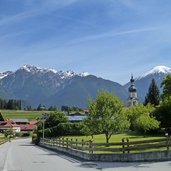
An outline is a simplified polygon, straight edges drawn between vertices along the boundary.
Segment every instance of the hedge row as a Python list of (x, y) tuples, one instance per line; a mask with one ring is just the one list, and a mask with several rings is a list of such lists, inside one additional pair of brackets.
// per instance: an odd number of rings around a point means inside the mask
[[(56, 137), (61, 136), (76, 135), (83, 135), (81, 131), (80, 132), (81, 128), (81, 127), (79, 123), (72, 123), (66, 122), (68, 123), (63, 123), (57, 124), (59, 125), (51, 128), (45, 129), (44, 134), (45, 132), (45, 137)], [(42, 136), (42, 131), (39, 131), (39, 136)]]

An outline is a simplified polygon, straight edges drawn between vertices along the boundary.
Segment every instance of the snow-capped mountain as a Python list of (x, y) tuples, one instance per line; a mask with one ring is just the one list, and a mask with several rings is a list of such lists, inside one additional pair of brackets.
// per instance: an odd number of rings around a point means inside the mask
[(141, 79), (148, 76), (158, 74), (165, 74), (163, 75), (167, 74), (166, 75), (170, 73), (171, 73), (171, 68), (164, 66), (157, 66), (155, 67), (149, 71), (144, 74), (140, 77), (137, 79)]
[[(137, 88), (138, 97), (140, 102), (144, 102), (145, 97), (147, 93), (152, 80), (152, 79), (156, 79), (155, 80), (160, 91), (161, 94), (162, 92), (162, 90), (161, 83), (164, 77), (165, 77), (169, 74), (171, 74), (171, 68), (164, 66), (157, 66), (155, 67), (143, 74), (139, 77), (135, 79), (135, 84)], [(126, 90), (127, 88), (128, 90), (129, 84), (128, 82), (125, 86)]]
[(52, 69), (42, 68), (30, 65), (24, 65), (23, 67), (19, 68), (16, 72), (20, 71), (21, 70), (26, 71), (24, 72), (28, 72), (32, 74), (44, 74), (51, 73), (59, 76), (63, 79), (67, 79), (77, 75), (80, 75), (78, 74), (77, 74), (72, 71), (58, 71), (54, 69)]
[[(88, 102), (89, 98), (95, 98), (99, 90), (106, 90), (112, 93), (118, 97), (127, 104), (129, 82), (123, 86), (115, 82), (99, 78), (86, 72), (78, 74), (72, 71), (58, 71), (54, 69), (50, 69), (37, 67), (29, 65), (26, 65), (14, 71), (11, 71), (0, 73), (0, 98), (11, 98), (20, 99), (24, 101), (29, 105), (36, 107), (41, 104), (48, 106), (55, 105), (59, 107), (62, 105), (76, 106), (81, 107), (86, 107)], [(160, 86), (163, 79), (166, 75), (171, 73), (171, 68), (163, 66), (158, 66), (143, 74), (135, 80), (135, 84), (137, 88), (138, 96), (140, 102), (143, 102), (145, 96), (147, 92), (152, 79), (155, 79), (160, 90), (162, 93), (162, 89)]]
[(7, 71), (7, 72), (0, 73), (0, 79), (2, 79), (11, 74), (12, 72), (11, 71)]
[(72, 71), (58, 71), (54, 69), (50, 69), (37, 67), (29, 65), (25, 65), (13, 72), (5, 72), (0, 75), (0, 98), (2, 98), (1, 94), (3, 94), (3, 98), (6, 97), (24, 100), (29, 104), (35, 107), (40, 103), (47, 106), (54, 105), (58, 106), (65, 105), (84, 107), (86, 107), (88, 102), (89, 97), (94, 98), (98, 91), (103, 89), (112, 92), (120, 98), (121, 100), (126, 101), (127, 95), (126, 91), (120, 84), (100, 78), (98, 78), (86, 72), (80, 73), (78, 74)]
[(33, 74), (39, 73), (40, 74), (52, 73), (57, 75), (61, 77), (61, 79), (66, 79), (71, 78), (75, 76), (78, 76), (85, 77), (92, 74), (88, 73), (89, 72), (84, 72), (77, 74), (75, 72), (71, 71), (58, 71), (54, 69), (50, 69), (37, 67), (30, 65), (24, 65), (24, 66), (17, 70), (16, 73), (19, 70), (26, 70), (24, 71), (29, 72)]

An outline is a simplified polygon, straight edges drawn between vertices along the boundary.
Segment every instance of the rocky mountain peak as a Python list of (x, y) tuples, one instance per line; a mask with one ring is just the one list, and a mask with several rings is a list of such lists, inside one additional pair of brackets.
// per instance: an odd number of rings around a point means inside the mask
[(150, 75), (157, 74), (167, 74), (171, 73), (171, 68), (164, 66), (157, 66), (153, 68), (149, 71), (142, 75), (139, 79), (146, 77)]
[(20, 71), (24, 70), (24, 71), (34, 74), (39, 73), (44, 74), (50, 72), (56, 75), (57, 76), (58, 76), (62, 79), (66, 79), (71, 78), (75, 76), (79, 76), (84, 77), (90, 75), (88, 72), (83, 72), (79, 74), (75, 73), (75, 72), (70, 70), (66, 71), (61, 71), (63, 70), (58, 71), (54, 69), (52, 69), (42, 68), (30, 65), (24, 65), (24, 66), (18, 69), (17, 72), (18, 70)]

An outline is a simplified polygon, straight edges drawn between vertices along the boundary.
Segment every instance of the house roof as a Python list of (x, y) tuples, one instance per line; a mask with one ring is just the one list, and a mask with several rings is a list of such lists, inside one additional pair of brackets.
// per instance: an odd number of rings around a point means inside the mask
[(19, 125), (17, 125), (14, 121), (8, 120), (6, 121), (1, 121), (0, 124), (1, 127), (19, 127)]
[(32, 131), (35, 127), (35, 125), (27, 124), (21, 124), (19, 125), (21, 129), (21, 131)]
[(87, 117), (85, 116), (67, 116), (70, 122), (71, 121), (81, 121), (85, 119)]
[(33, 131), (36, 125), (32, 124), (17, 124), (13, 121), (11, 120), (8, 120), (4, 121), (0, 121), (0, 127), (3, 128), (7, 128), (20, 127), (21, 129), (21, 131)]

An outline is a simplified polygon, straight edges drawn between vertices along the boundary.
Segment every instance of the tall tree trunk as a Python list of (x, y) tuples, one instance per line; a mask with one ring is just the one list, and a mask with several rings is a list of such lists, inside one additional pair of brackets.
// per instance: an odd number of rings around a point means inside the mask
[(94, 139), (94, 135), (91, 135), (92, 139)]
[(108, 133), (105, 134), (106, 138), (106, 143), (109, 143), (109, 137)]

